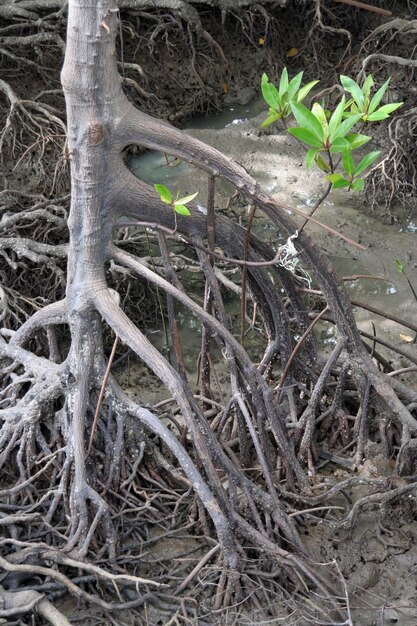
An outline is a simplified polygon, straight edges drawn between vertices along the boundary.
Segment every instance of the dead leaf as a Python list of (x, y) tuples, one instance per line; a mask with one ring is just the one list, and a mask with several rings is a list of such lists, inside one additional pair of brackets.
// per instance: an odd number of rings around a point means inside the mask
[(225, 81), (223, 84), (223, 92), (224, 94), (228, 93), (228, 85)]
[(287, 51), (286, 56), (290, 58), (295, 56), (298, 54), (299, 50), (298, 48), (292, 47)]
[(259, 42), (258, 40), (259, 45), (263, 46), (265, 43), (265, 39), (261, 37), (260, 39), (259, 37)]
[(415, 339), (411, 336), (400, 333), (400, 338), (404, 341), (408, 343), (412, 343), (414, 340)]

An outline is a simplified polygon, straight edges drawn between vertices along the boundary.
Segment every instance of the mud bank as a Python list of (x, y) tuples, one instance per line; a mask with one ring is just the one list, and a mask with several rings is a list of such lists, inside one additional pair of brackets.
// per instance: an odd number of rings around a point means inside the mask
[[(359, 277), (345, 282), (352, 300), (363, 303), (411, 323), (417, 317), (417, 304), (405, 277), (398, 272), (394, 259), (400, 259), (407, 275), (413, 283), (417, 261), (415, 245), (417, 229), (412, 217), (408, 216), (405, 209), (398, 209), (399, 222), (389, 225), (372, 213), (363, 193), (333, 190), (315, 214), (315, 218), (363, 246), (355, 247), (313, 222), (307, 226), (308, 231), (331, 260), (340, 277)], [(322, 173), (316, 169), (308, 171), (305, 166), (305, 152), (284, 130), (266, 134), (259, 129), (265, 114), (263, 101), (257, 100), (250, 105), (232, 105), (222, 115), (196, 119), (187, 127), (186, 132), (218, 149), (242, 164), (267, 192), (287, 208), (307, 213), (324, 191), (325, 183)], [(133, 160), (131, 167), (137, 176), (148, 182), (165, 184), (175, 193), (186, 195), (199, 191), (198, 202), (205, 205), (207, 185), (205, 174), (178, 160), (168, 162), (162, 154), (150, 152)], [(414, 345), (410, 345), (410, 329), (356, 306), (355, 315), (360, 329), (370, 334), (375, 333), (397, 345), (401, 342), (413, 358), (417, 356)], [(218, 211), (244, 219), (245, 206), (229, 205), (232, 192), (228, 185), (220, 181), (216, 185), (216, 206)], [(255, 218), (254, 232), (275, 247), (282, 243), (282, 237), (262, 218)], [(324, 343), (333, 341), (333, 326), (325, 322), (319, 325), (319, 332)], [(386, 355), (393, 358), (397, 367), (406, 366), (405, 359)], [(304, 219), (293, 212), (292, 217), (299, 225)]]

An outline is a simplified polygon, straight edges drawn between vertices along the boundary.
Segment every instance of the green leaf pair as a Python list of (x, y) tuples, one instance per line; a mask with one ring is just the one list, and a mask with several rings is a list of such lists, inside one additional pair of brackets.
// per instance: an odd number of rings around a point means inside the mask
[(395, 262), (397, 269), (399, 272), (404, 274), (405, 272), (404, 263), (399, 259), (395, 259)]
[(163, 203), (168, 204), (173, 206), (175, 212), (181, 215), (188, 216), (192, 214), (186, 205), (194, 199), (198, 194), (198, 192), (181, 198), (179, 199), (173, 200), (173, 197), (169, 189), (163, 185), (159, 184), (154, 184), (154, 187), (159, 194), (160, 198)]
[(349, 180), (339, 173), (335, 173), (326, 177), (332, 184), (332, 188), (335, 189), (346, 187), (353, 191), (364, 191), (364, 181), (361, 177), (353, 180)]

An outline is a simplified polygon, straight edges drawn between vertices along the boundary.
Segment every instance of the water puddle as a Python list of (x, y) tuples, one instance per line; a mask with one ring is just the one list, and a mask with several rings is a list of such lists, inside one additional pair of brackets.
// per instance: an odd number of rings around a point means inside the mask
[(187, 163), (171, 157), (166, 157), (158, 152), (148, 151), (141, 155), (133, 157), (130, 164), (130, 168), (133, 174), (146, 183), (152, 185), (156, 183), (164, 184), (170, 188), (174, 185), (178, 188), (178, 181), (183, 178), (187, 179), (189, 167)]
[(236, 105), (227, 107), (224, 111), (216, 115), (198, 116), (185, 123), (185, 130), (190, 129), (208, 129), (219, 130), (240, 125), (257, 116), (265, 111), (265, 102), (261, 97), (248, 104), (244, 105)]

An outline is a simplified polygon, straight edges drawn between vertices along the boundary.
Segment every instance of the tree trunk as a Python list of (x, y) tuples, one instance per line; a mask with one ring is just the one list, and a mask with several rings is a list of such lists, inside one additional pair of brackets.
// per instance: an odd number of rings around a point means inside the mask
[[(120, 138), (120, 123), (130, 108), (123, 94), (117, 68), (115, 37), (118, 30), (118, 11), (114, 0), (101, 0), (94, 5), (84, 0), (80, 2), (69, 2), (67, 51), (61, 77), (67, 105), (68, 147), (71, 164), (71, 185), (72, 195), (69, 228), (70, 235), (66, 303), (72, 341), (68, 361), (74, 381), (69, 387), (69, 405), (71, 409), (71, 436), (75, 472), (72, 490), (72, 538), (70, 546), (81, 543), (84, 554), (88, 547), (88, 514), (86, 502), (89, 498), (98, 508), (96, 518), (106, 513), (106, 506), (88, 484), (85, 463), (85, 421), (91, 388), (103, 373), (103, 358), (101, 324), (96, 307), (101, 306), (106, 312), (106, 319), (122, 338), (126, 335), (142, 359), (158, 372), (180, 404), (187, 406), (188, 402), (179, 380), (179, 375), (166, 363), (161, 362), (160, 356), (128, 319), (124, 317), (109, 293), (105, 278), (105, 262), (109, 259), (113, 228), (118, 214), (113, 207), (110, 191), (117, 187), (115, 161), (119, 162), (124, 145)], [(229, 526), (224, 515), (190, 459), (185, 457), (182, 469), (191, 476), (196, 490), (208, 508), (231, 566), (236, 567), (236, 558)], [(113, 554), (113, 536), (111, 532), (108, 536), (110, 553)], [(203, 441), (199, 444), (209, 464), (209, 457)]]

